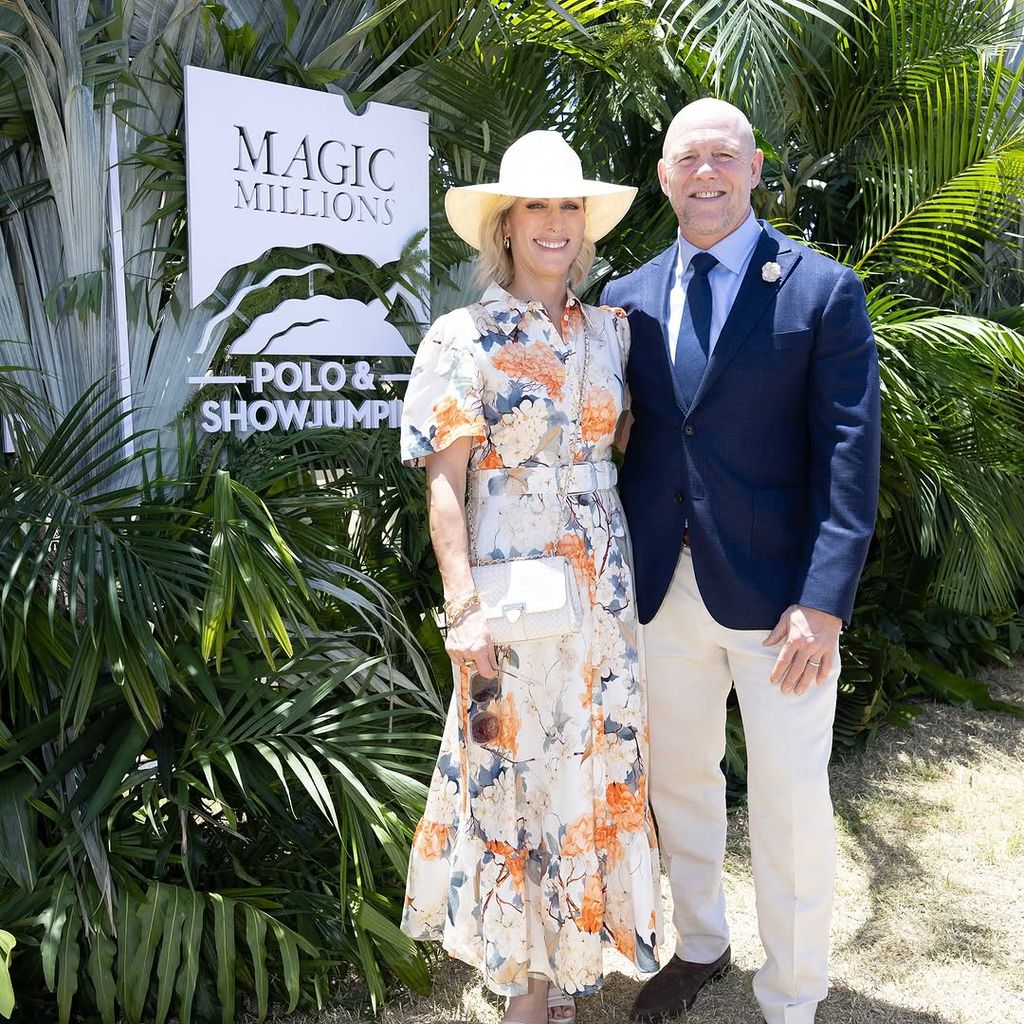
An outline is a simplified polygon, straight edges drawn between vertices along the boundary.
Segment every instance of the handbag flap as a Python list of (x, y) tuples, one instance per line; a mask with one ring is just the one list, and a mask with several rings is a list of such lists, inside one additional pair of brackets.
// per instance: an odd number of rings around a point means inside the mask
[(568, 574), (572, 569), (565, 557), (558, 556), (541, 559), (514, 560), (473, 567), (474, 580), (480, 596), (483, 613), (487, 618), (502, 617), (516, 618), (520, 614), (545, 613), (565, 606), (568, 593)]

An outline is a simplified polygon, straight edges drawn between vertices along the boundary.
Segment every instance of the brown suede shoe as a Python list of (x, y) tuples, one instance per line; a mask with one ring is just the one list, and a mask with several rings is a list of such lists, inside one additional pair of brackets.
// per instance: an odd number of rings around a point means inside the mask
[(712, 963), (706, 964), (687, 962), (675, 955), (660, 972), (644, 984), (637, 996), (630, 1013), (630, 1019), (641, 1024), (652, 1024), (677, 1015), (692, 1008), (700, 991), (706, 984), (719, 978), (729, 969), (731, 962), (731, 947), (727, 947), (724, 953)]

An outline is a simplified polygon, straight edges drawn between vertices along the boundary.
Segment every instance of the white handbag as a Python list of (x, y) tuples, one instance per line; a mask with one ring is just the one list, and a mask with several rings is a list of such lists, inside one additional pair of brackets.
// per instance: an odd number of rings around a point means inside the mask
[(564, 555), (529, 559), (516, 559), (473, 566), (471, 571), (480, 600), (481, 610), (487, 622), (494, 643), (500, 646), (518, 642), (544, 639), (578, 632), (582, 626), (583, 614), (580, 591), (574, 568)]
[[(501, 646), (516, 642), (546, 639), (578, 632), (583, 624), (583, 604), (580, 588), (573, 565), (564, 555), (545, 555), (478, 563), (470, 566), (475, 588), (480, 598), (480, 606), (495, 644)], [(581, 372), (571, 449), (582, 445), (582, 425), (583, 403), (589, 363), (589, 337), (584, 330), (583, 368)], [(471, 552), (475, 548), (476, 526), (470, 504), (467, 508), (467, 522)], [(559, 488), (559, 496), (564, 499), (566, 492)]]

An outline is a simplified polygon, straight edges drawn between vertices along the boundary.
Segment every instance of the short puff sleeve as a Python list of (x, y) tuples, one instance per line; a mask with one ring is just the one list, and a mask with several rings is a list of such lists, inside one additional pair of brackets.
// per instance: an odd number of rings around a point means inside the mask
[(443, 450), (459, 438), (468, 436), (481, 441), (487, 437), (483, 411), (483, 379), (478, 357), (480, 350), (476, 328), (467, 310), (459, 309), (440, 318), (432, 325), (417, 351), (403, 407), (400, 448), (403, 465), (423, 469), (427, 456)]

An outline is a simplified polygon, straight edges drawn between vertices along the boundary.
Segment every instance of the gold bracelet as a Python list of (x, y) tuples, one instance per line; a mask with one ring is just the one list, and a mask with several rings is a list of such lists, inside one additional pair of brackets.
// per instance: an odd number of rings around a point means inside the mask
[(464, 594), (446, 601), (443, 606), (448, 624), (452, 625), (474, 606), (480, 606), (480, 595), (475, 589)]

